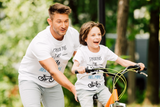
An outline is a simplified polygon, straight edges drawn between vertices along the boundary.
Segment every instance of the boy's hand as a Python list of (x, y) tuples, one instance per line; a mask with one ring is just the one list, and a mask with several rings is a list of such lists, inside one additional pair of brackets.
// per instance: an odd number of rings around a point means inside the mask
[(143, 63), (137, 63), (140, 67), (141, 68), (140, 71), (144, 70), (145, 66)]

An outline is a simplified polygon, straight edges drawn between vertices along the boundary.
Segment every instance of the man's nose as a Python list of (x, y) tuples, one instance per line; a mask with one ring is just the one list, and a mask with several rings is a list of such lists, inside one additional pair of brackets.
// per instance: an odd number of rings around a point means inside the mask
[(63, 28), (67, 27), (66, 26), (65, 22), (63, 22), (62, 25)]

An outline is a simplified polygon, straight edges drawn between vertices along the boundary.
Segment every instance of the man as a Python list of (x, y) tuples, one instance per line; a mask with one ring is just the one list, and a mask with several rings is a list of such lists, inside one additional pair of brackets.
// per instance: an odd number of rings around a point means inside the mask
[(19, 86), (20, 94), (24, 107), (41, 107), (41, 103), (41, 99), (44, 107), (64, 107), (64, 97), (62, 89), (60, 85), (61, 85), (69, 90), (74, 94), (76, 99), (76, 93), (74, 85), (65, 77), (63, 73), (68, 61), (76, 51), (78, 49), (79, 45), (79, 35), (78, 31), (71, 27), (69, 27), (69, 15), (71, 11), (71, 9), (67, 6), (57, 3), (53, 4), (55, 5), (50, 6), (49, 10), (49, 17), (47, 20), (50, 26), (47, 27), (47, 28), (36, 35), (29, 45), (25, 55), (22, 60), (21, 63), (19, 70)]

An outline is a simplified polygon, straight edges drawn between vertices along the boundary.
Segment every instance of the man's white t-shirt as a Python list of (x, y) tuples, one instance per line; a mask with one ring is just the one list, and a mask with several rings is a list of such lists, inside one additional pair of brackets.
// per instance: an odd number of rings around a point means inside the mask
[(71, 27), (69, 27), (62, 41), (59, 41), (55, 39), (52, 35), (50, 31), (50, 26), (47, 27), (47, 28), (36, 35), (29, 45), (25, 55), (22, 60), (20, 65), (19, 72), (19, 80), (30, 80), (35, 82), (40, 85), (44, 87), (50, 87), (54, 86), (58, 84), (51, 76), (49, 72), (44, 69), (40, 64), (39, 61), (47, 59), (52, 57), (56, 62), (58, 66), (59, 71), (64, 72), (64, 70), (68, 62), (72, 56), (74, 52), (75, 51), (77, 50), (80, 44), (79, 43), (79, 35), (78, 31)]
[[(84, 67), (89, 69), (96, 68), (105, 68), (108, 60), (111, 61), (116, 61), (118, 57), (115, 53), (112, 52), (109, 48), (102, 45), (100, 45), (100, 51), (96, 53), (91, 52), (88, 48), (87, 46), (81, 46), (78, 50), (76, 54), (73, 59), (73, 61), (76, 60), (80, 63), (80, 66), (84, 66)], [(98, 73), (93, 75), (89, 75), (86, 73), (82, 74), (77, 74), (77, 80), (75, 84), (76, 90), (82, 89), (87, 90), (95, 90), (101, 86), (104, 85), (104, 78), (103, 73)]]

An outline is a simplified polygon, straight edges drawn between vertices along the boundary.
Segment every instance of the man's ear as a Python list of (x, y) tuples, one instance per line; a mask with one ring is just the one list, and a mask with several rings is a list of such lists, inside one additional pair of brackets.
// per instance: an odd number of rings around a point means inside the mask
[(47, 21), (50, 26), (52, 24), (52, 20), (49, 18), (48, 17)]

